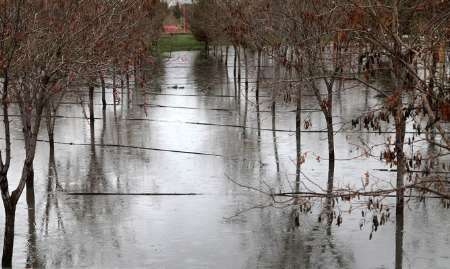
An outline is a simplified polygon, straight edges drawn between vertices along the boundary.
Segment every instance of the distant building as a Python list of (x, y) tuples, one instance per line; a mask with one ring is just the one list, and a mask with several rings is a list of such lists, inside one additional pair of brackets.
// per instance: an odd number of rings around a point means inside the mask
[(179, 29), (177, 25), (173, 24), (165, 24), (164, 26), (163, 24), (163, 29), (165, 33), (175, 33), (179, 32)]
[[(187, 14), (190, 4), (182, 4), (182, 2), (189, 2), (187, 1), (171, 1), (176, 3), (168, 9), (171, 10), (165, 18), (163, 24), (163, 29), (165, 33), (174, 33), (189, 32), (189, 27), (188, 16)], [(176, 4), (179, 2), (179, 5)]]

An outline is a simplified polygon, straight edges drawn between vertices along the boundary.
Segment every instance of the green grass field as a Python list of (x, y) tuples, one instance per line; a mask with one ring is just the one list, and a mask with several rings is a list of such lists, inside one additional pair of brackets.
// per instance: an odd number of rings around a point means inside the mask
[(173, 51), (181, 51), (200, 50), (204, 48), (204, 43), (196, 40), (192, 34), (186, 34), (173, 34), (172, 35), (168, 34), (163, 35), (159, 40), (157, 46), (159, 52), (161, 53)]

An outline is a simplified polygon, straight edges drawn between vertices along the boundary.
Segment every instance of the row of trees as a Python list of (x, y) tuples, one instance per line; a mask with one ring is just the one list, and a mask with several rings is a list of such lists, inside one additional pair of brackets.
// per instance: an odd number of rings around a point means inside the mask
[[(241, 64), (245, 65), (244, 84), (246, 104), (248, 99), (248, 68), (247, 51), (257, 51), (256, 80), (255, 87), (257, 112), (259, 109), (259, 94), (261, 57), (269, 57), (273, 66), (273, 76), (269, 81), (272, 91), (272, 111), (275, 112), (276, 99), (296, 104), (297, 169), (295, 189), (287, 193), (269, 193), (292, 198), (297, 205), (304, 197), (316, 196), (328, 198), (327, 207), (331, 213), (332, 198), (340, 197), (350, 199), (357, 197), (383, 195), (395, 193), (398, 215), (403, 215), (404, 190), (412, 189), (423, 195), (431, 193), (449, 200), (448, 177), (427, 173), (405, 184), (405, 179), (411, 172), (428, 171), (450, 150), (450, 139), (448, 133), (448, 124), (450, 117), (449, 45), (450, 41), (450, 2), (443, 0), (409, 1), (389, 0), (376, 1), (362, 0), (326, 0), (312, 1), (278, 0), (194, 0), (191, 23), (193, 33), (197, 38), (227, 51), (230, 45), (235, 50), (234, 73), (237, 97), (241, 96)], [(375, 91), (381, 98), (379, 104), (346, 125), (354, 127), (358, 125), (370, 131), (380, 132), (391, 127), (395, 129), (393, 139), (388, 139), (378, 152), (373, 145), (365, 145), (365, 155), (372, 155), (397, 168), (396, 184), (394, 188), (368, 192), (364, 189), (336, 189), (334, 179), (336, 123), (333, 119), (333, 97), (347, 88), (357, 86)], [(313, 94), (326, 122), (328, 146), (328, 181), (326, 193), (316, 193), (300, 189), (300, 166), (304, 161), (304, 155), (301, 150), (301, 126), (307, 127), (311, 123), (301, 118), (303, 93)], [(424, 143), (437, 149), (431, 155), (424, 156), (412, 150), (415, 143)], [(407, 137), (407, 126), (411, 126), (415, 134)]]
[[(0, 153), (0, 187), (6, 216), (2, 263), (2, 267), (11, 267), (12, 263), (16, 206), (25, 188), (29, 210), (34, 210), (34, 182), (33, 163), (35, 156), (37, 140), (43, 118), (46, 121), (51, 151), (55, 151), (53, 133), (58, 105), (69, 88), (80, 87), (89, 92), (89, 106), (91, 127), (94, 123), (94, 87), (101, 83), (104, 109), (106, 105), (105, 90), (105, 77), (112, 77), (114, 96), (116, 96), (116, 76), (125, 77), (128, 85), (131, 77), (137, 85), (140, 67), (149, 62), (148, 46), (158, 38), (167, 6), (158, 0), (88, 0), (84, 1), (73, 0), (6, 0), (0, 2), (0, 75), (2, 83), (2, 104), (3, 130), (5, 143)], [(8, 176), (11, 160), (11, 146), (10, 111), (16, 104), (19, 111), (24, 139), (25, 155), (21, 176), (16, 187), (11, 192)]]

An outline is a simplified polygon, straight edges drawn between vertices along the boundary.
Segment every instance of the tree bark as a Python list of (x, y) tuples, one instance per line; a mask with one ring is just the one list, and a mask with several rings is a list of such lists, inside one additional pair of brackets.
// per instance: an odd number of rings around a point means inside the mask
[(334, 140), (333, 119), (332, 121), (331, 111), (326, 117), (327, 129), (328, 140), (329, 160), (328, 183), (328, 187), (331, 191), (333, 189), (334, 179), (335, 158)]
[(35, 210), (33, 209), (28, 209), (28, 236), (27, 249), (27, 253), (26, 268), (39, 268), (43, 266), (39, 264), (36, 252), (36, 236), (35, 215)]
[(4, 242), (2, 260), (2, 267), (5, 268), (11, 268), (12, 266), (12, 262), (14, 243), (15, 218), (15, 204), (14, 206), (10, 205), (12, 206), (5, 206), (5, 217), (6, 219), (5, 223), (4, 238)]
[(116, 98), (117, 93), (116, 90), (117, 92), (116, 85), (116, 71), (115, 67), (113, 67), (112, 80), (113, 96), (113, 105), (115, 106), (117, 101)]
[(276, 105), (275, 101), (272, 101), (271, 109), (272, 119), (272, 132), (274, 147), (274, 153), (276, 165), (277, 176), (279, 176), (280, 168), (280, 163), (279, 158), (277, 145), (276, 128), (276, 114), (275, 109), (276, 111)]
[(9, 81), (8, 70), (4, 69), (3, 71), (4, 75), (2, 100), (3, 112), (3, 117), (5, 140), (5, 160), (0, 158), (1, 169), (0, 174), (0, 186), (5, 212), (6, 221), (5, 222), (3, 251), (2, 262), (2, 267), (12, 267), (12, 261), (14, 238), (15, 205), (10, 196), (7, 175), (9, 169), (11, 153), (10, 130), (9, 112), (8, 107), (9, 107), (8, 92)]
[(403, 259), (403, 240), (404, 218), (404, 210), (403, 203), (401, 207), (397, 206), (396, 209), (396, 222), (395, 243), (396, 241), (395, 248), (395, 269), (402, 269)]
[(259, 96), (260, 79), (261, 63), (261, 51), (262, 50), (258, 49), (257, 58), (257, 68), (256, 85), (255, 96), (256, 100), (257, 118), (258, 137), (262, 136), (261, 135), (261, 124), (260, 115)]
[(134, 87), (136, 91), (138, 88), (138, 81), (137, 74), (136, 59), (133, 63), (133, 71), (134, 83)]
[(248, 51), (245, 47), (244, 49), (244, 57), (245, 73), (245, 88), (246, 94), (248, 93), (249, 83), (248, 77), (249, 79), (248, 72)]
[(53, 154), (54, 156), (54, 149), (55, 145), (54, 138), (54, 133), (55, 121), (51, 114), (52, 114), (51, 110), (52, 109), (48, 107), (46, 113), (46, 121), (48, 137), (49, 141), (49, 147), (51, 156)]
[(94, 87), (91, 83), (89, 86), (89, 103), (90, 121), (92, 125), (94, 122), (95, 115), (94, 114)]
[(396, 110), (395, 119), (396, 138), (395, 143), (395, 150), (397, 161), (397, 207), (403, 207), (404, 199), (404, 177), (406, 169), (406, 163), (404, 151), (403, 147), (404, 145), (405, 134), (406, 124), (402, 109), (401, 99), (399, 97), (399, 103)]
[(105, 82), (103, 74), (100, 73), (100, 77), (102, 92), (102, 104), (103, 110), (105, 110), (107, 105), (106, 98), (106, 89)]
[(34, 172), (33, 163), (29, 164), (31, 165), (25, 164), (25, 169), (27, 169), (26, 190), (26, 198), (27, 202), (28, 210), (34, 210), (35, 206), (35, 201), (34, 182)]
[(299, 85), (298, 90), (297, 98), (296, 115), (296, 149), (297, 157), (296, 170), (295, 191), (298, 192), (300, 191), (300, 176), (301, 156), (301, 111), (302, 107), (301, 102), (301, 89)]
[(237, 97), (237, 50), (236, 46), (233, 46), (234, 50), (234, 63), (233, 74), (233, 78), (235, 93), (235, 97)]
[(257, 70), (256, 87), (255, 93), (256, 97), (256, 102), (259, 103), (259, 91), (260, 85), (261, 61), (261, 51), (262, 50), (258, 49), (257, 56)]
[(127, 97), (127, 102), (130, 103), (130, 82), (129, 78), (128, 67), (127, 68), (126, 77), (126, 81)]
[[(227, 68), (228, 66), (228, 54), (229, 48), (230, 47), (226, 46), (225, 59), (224, 63)], [(228, 75), (228, 67), (227, 69), (227, 77)]]
[(245, 96), (244, 115), (244, 122), (243, 127), (244, 125), (244, 132), (247, 123), (248, 105), (248, 85), (249, 87), (248, 80), (248, 62), (247, 51), (244, 47), (244, 59), (245, 77)]
[(240, 53), (240, 49), (238, 46), (237, 51), (237, 87), (237, 94), (239, 102), (240, 105), (240, 98), (241, 90), (240, 92), (241, 86), (241, 74)]

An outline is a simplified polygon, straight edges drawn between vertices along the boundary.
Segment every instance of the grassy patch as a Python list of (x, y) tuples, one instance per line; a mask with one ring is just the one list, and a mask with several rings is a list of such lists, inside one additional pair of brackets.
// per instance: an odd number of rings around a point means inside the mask
[(173, 51), (181, 51), (200, 50), (204, 48), (204, 43), (196, 40), (192, 34), (167, 34), (160, 37), (157, 46), (158, 51), (161, 53)]

